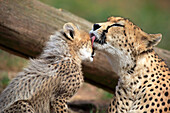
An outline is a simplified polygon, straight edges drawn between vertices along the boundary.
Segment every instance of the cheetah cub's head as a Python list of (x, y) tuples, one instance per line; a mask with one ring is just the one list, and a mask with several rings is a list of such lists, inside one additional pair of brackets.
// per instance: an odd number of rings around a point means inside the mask
[(160, 34), (150, 34), (146, 33), (127, 19), (120, 17), (110, 17), (107, 22), (99, 23), (94, 24), (92, 30), (90, 31), (90, 35), (92, 40), (94, 43), (94, 45), (93, 45), (95, 49), (105, 52), (110, 59), (113, 64), (114, 67), (116, 65), (119, 66), (114, 68), (124, 68), (133, 67), (133, 66), (135, 63), (136, 59), (135, 57), (150, 50), (152, 50), (153, 47), (158, 44), (161, 39), (162, 35)]
[(88, 61), (89, 62), (93, 61), (93, 52), (92, 45), (90, 37), (88, 33), (82, 30), (78, 29), (78, 27), (71, 23), (66, 23), (63, 27), (64, 34), (67, 39), (68, 46), (70, 50), (70, 54), (73, 56), (79, 56), (77, 57), (81, 59), (80, 60), (84, 61)]

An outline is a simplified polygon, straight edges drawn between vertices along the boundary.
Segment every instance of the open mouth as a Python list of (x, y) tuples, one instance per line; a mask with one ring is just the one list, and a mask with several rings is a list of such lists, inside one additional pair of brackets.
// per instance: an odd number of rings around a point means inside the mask
[(96, 38), (96, 36), (94, 34), (91, 38), (92, 48), (93, 52), (92, 50), (92, 58), (94, 58), (95, 49), (94, 48), (94, 42)]
[(104, 33), (103, 33), (99, 39), (94, 33), (90, 33), (90, 35), (92, 46), (93, 51), (92, 52), (92, 59), (94, 57), (95, 51), (94, 43), (98, 43), (102, 45), (106, 43), (105, 39), (106, 41), (106, 37)]
[(94, 46), (94, 42), (98, 43), (102, 45), (107, 42), (106, 41), (105, 42), (106, 38), (105, 34), (102, 34), (99, 40), (99, 36), (98, 38), (94, 33), (90, 33), (90, 35), (92, 42), (92, 46)]

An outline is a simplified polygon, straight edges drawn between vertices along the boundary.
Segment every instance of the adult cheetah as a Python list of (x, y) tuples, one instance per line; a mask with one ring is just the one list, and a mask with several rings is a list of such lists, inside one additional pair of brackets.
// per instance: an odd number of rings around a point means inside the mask
[(90, 31), (91, 37), (94, 42), (94, 48), (107, 54), (108, 59), (109, 59), (114, 71), (120, 76), (119, 81), (116, 87), (116, 91), (112, 101), (111, 100), (110, 106), (108, 110), (109, 113), (165, 113), (170, 113), (170, 72), (168, 67), (164, 61), (157, 55), (153, 49), (153, 47), (157, 45), (162, 38), (162, 34), (150, 34), (146, 33), (127, 19), (120, 17), (110, 17), (107, 22), (99, 23), (93, 25), (93, 29)]
[(17, 77), (12, 80), (5, 90), (1, 93), (0, 98), (0, 113), (21, 113), (25, 112), (34, 113), (48, 113), (52, 112), (59, 113), (67, 113), (68, 111), (67, 105), (67, 101), (75, 94), (81, 85), (83, 81), (81, 61), (91, 61), (94, 59), (91, 57), (92, 51), (93, 51), (89, 34), (83, 31), (79, 30), (76, 26), (71, 23), (66, 23), (61, 31), (56, 33), (56, 34), (51, 36), (49, 41), (44, 49), (42, 54), (37, 58), (31, 60), (29, 65), (23, 71), (19, 73)]

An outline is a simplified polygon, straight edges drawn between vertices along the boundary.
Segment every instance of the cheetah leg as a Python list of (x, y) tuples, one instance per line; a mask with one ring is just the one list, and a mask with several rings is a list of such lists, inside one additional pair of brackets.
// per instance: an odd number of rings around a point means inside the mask
[(114, 96), (113, 99), (112, 99), (108, 109), (108, 113), (127, 113), (128, 109), (127, 111), (127, 104), (125, 107), (125, 102), (119, 100), (121, 99), (117, 98)]
[(114, 96), (113, 99), (112, 99), (110, 104), (108, 108), (108, 113), (118, 113), (117, 108), (114, 106), (116, 106), (115, 103), (116, 105), (116, 100)]
[(52, 108), (53, 106), (53, 111), (56, 113), (69, 113), (69, 111), (66, 103), (67, 103), (65, 99), (56, 99), (56, 101), (52, 101), (51, 104)]
[(2, 113), (35, 113), (35, 110), (26, 102), (22, 101), (18, 101), (16, 102), (9, 107), (10, 108), (5, 109)]

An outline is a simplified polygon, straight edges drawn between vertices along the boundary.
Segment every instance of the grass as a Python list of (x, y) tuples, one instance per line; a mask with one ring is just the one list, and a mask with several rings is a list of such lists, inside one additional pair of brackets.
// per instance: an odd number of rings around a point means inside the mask
[(8, 85), (9, 81), (8, 74), (7, 72), (1, 72), (1, 76), (0, 81), (2, 82), (0, 82), (2, 86), (4, 86)]
[(10, 78), (14, 77), (16, 75), (12, 75), (22, 70), (23, 67), (27, 64), (27, 60), (13, 55), (1, 50), (0, 51), (0, 62), (1, 60), (0, 67), (0, 92), (7, 86), (10, 80)]
[(103, 92), (103, 97), (102, 98), (103, 100), (107, 100), (113, 98), (114, 95), (108, 92)]
[(1, 73), (0, 71), (0, 92), (8, 85), (9, 81), (10, 81), (8, 77), (8, 73), (6, 71), (2, 71)]
[(8, 53), (4, 51), (0, 50), (0, 62), (1, 60), (0, 66), (0, 70), (7, 71), (15, 71), (16, 72), (21, 71), (21, 70), (23, 67), (24, 66), (27, 64), (27, 60), (14, 55)]

